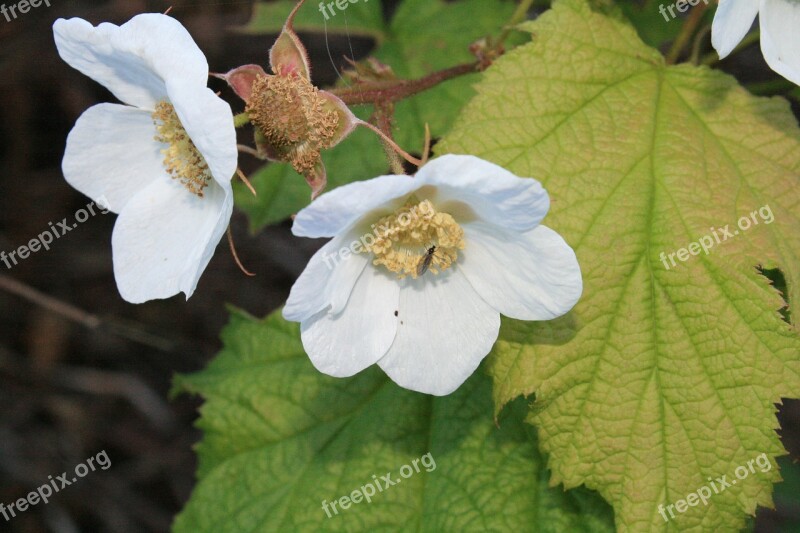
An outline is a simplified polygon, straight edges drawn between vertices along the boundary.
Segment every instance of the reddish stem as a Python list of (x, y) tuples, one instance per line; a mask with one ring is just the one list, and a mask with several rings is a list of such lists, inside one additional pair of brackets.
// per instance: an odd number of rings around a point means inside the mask
[(459, 76), (479, 71), (480, 62), (474, 62), (456, 66), (432, 73), (416, 80), (402, 80), (383, 82), (369, 82), (345, 88), (329, 90), (347, 105), (357, 105), (381, 102), (395, 102), (429, 89), (443, 82)]

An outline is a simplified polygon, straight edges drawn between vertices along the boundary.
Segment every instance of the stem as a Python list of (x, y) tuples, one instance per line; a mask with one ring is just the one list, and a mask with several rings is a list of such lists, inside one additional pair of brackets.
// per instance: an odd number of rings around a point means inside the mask
[(267, 159), (255, 149), (246, 145), (237, 144), (237, 148), (239, 152), (245, 153), (252, 156), (262, 160)]
[(0, 289), (21, 297), (69, 320), (77, 323), (89, 329), (97, 329), (102, 323), (99, 317), (89, 313), (70, 304), (46, 295), (35, 289), (6, 275), (0, 275)]
[(234, 125), (237, 129), (245, 126), (250, 123), (250, 118), (249, 113), (244, 112), (234, 116)]
[(7, 275), (0, 274), (0, 290), (13, 294), (45, 309), (91, 330), (99, 330), (104, 328), (109, 332), (137, 343), (166, 352), (171, 352), (175, 350), (175, 342), (150, 334), (132, 323), (128, 324), (118, 319), (107, 317), (102, 319), (77, 307), (47, 295)]
[(331, 93), (338, 97), (347, 105), (358, 105), (382, 102), (395, 102), (427, 90), (445, 81), (477, 71), (479, 66), (478, 61), (459, 65), (435, 72), (416, 80), (400, 80), (384, 82), (368, 82), (349, 87), (329, 90)]
[(666, 64), (674, 64), (685, 48), (700, 23), (708, 5), (703, 2), (693, 8), (689, 16), (683, 26), (680, 33), (674, 42), (666, 57)]
[(690, 56), (690, 60), (691, 64), (696, 65), (700, 65), (700, 54), (702, 45), (704, 40), (708, 34), (711, 30), (711, 25), (706, 25), (697, 33), (694, 39)]
[(237, 265), (240, 269), (245, 275), (253, 278), (256, 274), (249, 271), (245, 268), (240, 260), (234, 244), (231, 227), (229, 223), (226, 233), (229, 245), (230, 251)]
[(500, 45), (505, 42), (508, 36), (515, 28), (519, 24), (527, 19), (527, 14), (535, 0), (522, 0), (514, 13), (505, 27), (498, 40), (497, 44)]
[[(394, 103), (377, 103), (375, 106), (375, 118), (377, 123), (377, 127), (383, 132), (386, 139), (393, 140), (392, 133), (392, 118), (394, 110)], [(406, 173), (399, 155), (389, 143), (382, 139), (384, 151), (393, 173), (398, 175)]]
[[(753, 31), (744, 37), (733, 51), (727, 57), (731, 56), (742, 51), (760, 40), (760, 30)], [(710, 66), (720, 61), (719, 55), (715, 52), (710, 52), (709, 54), (705, 55), (701, 61), (702, 65)]]
[(370, 129), (380, 136), (382, 140), (390, 146), (408, 162), (418, 167), (422, 166), (422, 161), (412, 156), (399, 147), (395, 142), (376, 126), (365, 121), (359, 120), (356, 124), (366, 127)]
[(744, 85), (750, 93), (761, 96), (779, 94), (794, 88), (794, 84), (791, 82), (783, 78), (777, 78), (771, 80)]

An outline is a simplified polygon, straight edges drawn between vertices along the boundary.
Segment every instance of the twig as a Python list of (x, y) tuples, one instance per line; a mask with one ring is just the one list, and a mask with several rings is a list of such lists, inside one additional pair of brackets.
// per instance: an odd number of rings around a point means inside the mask
[(256, 274), (249, 271), (244, 267), (238, 256), (234, 243), (232, 235), (231, 227), (229, 224), (227, 231), (227, 237), (231, 253), (237, 265), (244, 274), (250, 277), (254, 277)]
[(92, 330), (105, 329), (119, 336), (140, 344), (166, 352), (172, 352), (175, 348), (175, 343), (114, 319), (106, 318), (102, 319), (96, 315), (87, 312), (71, 304), (58, 300), (4, 274), (0, 274), (0, 289), (20, 297), (47, 310)]
[(253, 196), (257, 196), (256, 190), (254, 188), (251, 183), (240, 168), (239, 169), (238, 166), (236, 171), (238, 176), (242, 182), (243, 182), (253, 195)]
[(6, 275), (0, 273), (0, 289), (16, 295), (50, 311), (60, 315), (72, 321), (80, 324), (90, 329), (97, 329), (101, 324), (100, 318), (94, 315), (80, 309), (70, 304), (46, 295), (33, 288)]
[(674, 64), (681, 54), (693, 35), (697, 27), (700, 23), (708, 5), (701, 3), (693, 8), (689, 16), (683, 25), (682, 29), (666, 56), (666, 64)]
[(416, 80), (401, 80), (364, 83), (340, 89), (333, 89), (329, 91), (337, 96), (347, 105), (357, 105), (381, 102), (395, 102), (429, 89), (443, 82), (459, 76), (479, 71), (480, 62), (473, 62), (459, 65), (435, 72)]

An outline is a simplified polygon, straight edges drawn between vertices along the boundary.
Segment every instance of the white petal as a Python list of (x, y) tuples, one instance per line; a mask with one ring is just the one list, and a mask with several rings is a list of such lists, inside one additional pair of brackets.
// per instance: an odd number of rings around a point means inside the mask
[(781, 0), (761, 0), (760, 21), (761, 34), (760, 38), (762, 52), (769, 66), (776, 72), (796, 84), (800, 85), (800, 5), (797, 1)]
[(181, 81), (170, 81), (166, 84), (170, 99), (182, 124), (195, 145), (204, 157), (216, 181), (221, 184), (229, 183), (237, 168), (238, 152), (236, 141), (236, 133), (231, 109), (228, 103), (217, 97), (215, 93), (203, 85), (192, 84)]
[(398, 307), (400, 285), (395, 277), (378, 268), (366, 267), (355, 285), (345, 309), (337, 315), (327, 312), (320, 313), (301, 326), (301, 338), (305, 349), (314, 365), (319, 371), (335, 377), (346, 377), (351, 376), (373, 364), (386, 354), (394, 339), (397, 329), (398, 319), (394, 314)]
[(154, 140), (155, 126), (150, 113), (133, 107), (116, 104), (100, 104), (90, 108), (83, 113), (68, 136), (62, 167), (67, 182), (73, 187), (97, 202), (105, 201), (112, 212), (119, 213), (131, 198), (158, 177), (167, 175), (162, 162), (164, 157), (160, 151), (164, 146)]
[(499, 166), (474, 156), (464, 155), (446, 155), (433, 160), (421, 168), (415, 178), (424, 184), (435, 185), (437, 192), (433, 197), (428, 196), (440, 210), (449, 212), (458, 218), (456, 210), (447, 208), (446, 200), (453, 200), (467, 205), (482, 219), (504, 227), (521, 231), (531, 229), (541, 221), (549, 209), (550, 204), (548, 194), (537, 180), (530, 178), (520, 178)]
[(56, 45), (62, 59), (76, 69), (105, 86), (121, 101), (144, 109), (153, 110), (156, 103), (167, 96), (165, 81), (173, 78), (203, 86), (207, 84), (208, 66), (204, 56), (184, 27), (172, 17), (159, 14), (141, 14), (121, 26), (105, 23), (95, 27), (83, 19), (56, 20), (53, 27)]
[(283, 316), (288, 320), (302, 322), (331, 306), (330, 313), (337, 314), (344, 308), (356, 283), (371, 258), (366, 254), (352, 254), (343, 258), (339, 251), (350, 246), (358, 237), (355, 233), (347, 233), (333, 239), (314, 254), (306, 267), (292, 287), (289, 297), (283, 310)]
[(750, 29), (759, 11), (759, 0), (720, 0), (712, 25), (712, 44), (721, 59), (726, 57), (738, 44)]
[(399, 321), (396, 339), (386, 355), (378, 363), (391, 379), (404, 388), (435, 395), (446, 395), (458, 388), (475, 370), (491, 349), (498, 336), (500, 321), (499, 313), (490, 307), (474, 290), (457, 268), (438, 275), (426, 275), (414, 280), (406, 277), (400, 292)]
[(575, 253), (559, 234), (544, 225), (521, 234), (507, 231), (480, 222), (464, 225), (466, 247), (459, 258), (458, 265), (478, 294), (497, 311), (508, 317), (523, 320), (549, 320), (567, 313), (578, 301), (582, 292), (582, 276)]
[[(341, 233), (369, 212), (390, 205), (393, 201), (404, 198), (419, 187), (419, 182), (410, 176), (400, 175), (387, 175), (364, 181), (354, 182), (337, 188), (322, 195), (296, 215), (292, 228), (294, 235), (313, 238), (331, 237)], [(388, 210), (393, 211), (397, 206), (393, 206)]]
[(178, 181), (166, 177), (155, 181), (129, 201), (117, 220), (112, 237), (113, 258), (115, 276), (120, 293), (125, 300), (135, 303), (172, 296), (183, 291), (187, 298), (192, 294), (203, 271), (206, 267), (229, 222), (233, 201), (230, 186), (226, 189), (212, 182), (204, 189), (205, 196), (201, 198), (191, 193)]

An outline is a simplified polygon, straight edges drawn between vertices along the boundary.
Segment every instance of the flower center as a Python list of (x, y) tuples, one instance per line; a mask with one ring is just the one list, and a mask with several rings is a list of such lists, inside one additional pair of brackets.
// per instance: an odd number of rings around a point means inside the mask
[(169, 146), (161, 151), (164, 156), (163, 165), (173, 179), (177, 179), (192, 193), (202, 198), (204, 195), (203, 191), (213, 178), (207, 163), (185, 130), (176, 113), (173, 106), (165, 101), (160, 101), (152, 115), (157, 131), (156, 140)]
[(436, 211), (431, 202), (426, 200), (417, 203), (411, 198), (405, 205), (394, 213), (384, 217), (372, 225), (374, 232), (374, 241), (363, 246), (365, 251), (374, 255), (373, 265), (382, 265), (390, 271), (398, 274), (398, 278), (402, 279), (409, 275), (415, 279), (429, 270), (435, 274), (448, 269), (457, 261), (458, 251), (465, 247), (463, 230), (449, 214)]
[(247, 103), (246, 110), (252, 121), (266, 138), (270, 144), (280, 151), (299, 173), (303, 174), (314, 169), (320, 158), (321, 150), (329, 148), (333, 143), (339, 124), (339, 116), (335, 111), (328, 108), (326, 100), (319, 94), (319, 90), (306, 79), (300, 76), (258, 76), (252, 86), (250, 99)]

